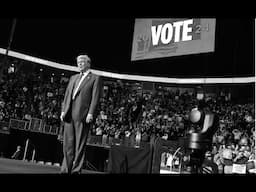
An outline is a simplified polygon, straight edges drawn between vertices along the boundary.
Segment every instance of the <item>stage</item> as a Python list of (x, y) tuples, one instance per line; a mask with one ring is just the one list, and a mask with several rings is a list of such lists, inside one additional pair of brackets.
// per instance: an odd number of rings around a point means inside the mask
[[(33, 162), (29, 162), (21, 160), (16, 160), (4, 158), (0, 158), (0, 174), (59, 174), (60, 172), (60, 167), (58, 166), (48, 165), (35, 163)], [(104, 172), (100, 172), (89, 170), (82, 170), (82, 174), (104, 174)]]

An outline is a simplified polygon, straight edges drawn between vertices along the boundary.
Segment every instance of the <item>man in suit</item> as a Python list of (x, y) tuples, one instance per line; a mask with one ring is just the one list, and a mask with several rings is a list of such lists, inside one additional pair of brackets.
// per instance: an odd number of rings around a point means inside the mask
[(98, 104), (101, 93), (102, 87), (102, 82), (101, 77), (90, 72), (91, 63), (91, 59), (86, 55), (79, 55), (77, 58), (77, 64), (80, 74), (73, 75), (70, 79), (65, 94), (62, 106), (61, 116), (60, 117), (62, 121), (64, 121), (63, 149), (63, 160), (61, 168), (61, 173), (67, 173), (71, 174), (76, 173), (81, 173), (85, 158), (85, 148), (88, 135), (90, 129), (95, 116), (96, 108)]

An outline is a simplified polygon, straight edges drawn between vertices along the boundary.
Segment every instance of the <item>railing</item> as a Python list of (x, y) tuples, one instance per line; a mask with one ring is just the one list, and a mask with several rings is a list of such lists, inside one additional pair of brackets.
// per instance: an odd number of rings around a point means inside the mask
[(24, 130), (28, 130), (29, 128), (28, 124), (29, 122), (27, 121), (14, 119), (10, 119), (9, 124), (9, 129), (15, 129)]
[[(138, 143), (135, 138), (128, 137), (120, 138), (116, 138), (105, 135), (90, 135), (89, 133), (87, 141), (87, 145), (96, 146), (107, 148), (110, 148), (112, 144), (113, 145), (116, 145), (128, 147), (142, 148), (149, 144), (151, 142), (141, 141)], [(63, 142), (63, 137), (62, 140)]]
[(10, 134), (9, 123), (8, 122), (4, 122), (0, 121), (0, 133), (6, 134)]
[(34, 132), (44, 133), (45, 134), (58, 135), (60, 130), (58, 126), (53, 126), (45, 124), (42, 119), (35, 118), (31, 118), (32, 119), (28, 121), (24, 120), (12, 119), (9, 120), (11, 121), (7, 122), (0, 121), (0, 133), (10, 134), (10, 130), (12, 129), (16, 129)]

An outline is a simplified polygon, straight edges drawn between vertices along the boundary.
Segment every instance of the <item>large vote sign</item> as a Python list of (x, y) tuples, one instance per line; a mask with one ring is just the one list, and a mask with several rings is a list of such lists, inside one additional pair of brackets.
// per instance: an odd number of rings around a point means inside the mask
[(132, 61), (139, 60), (158, 58), (201, 53), (212, 52), (214, 51), (215, 35), (215, 19), (208, 19), (200, 18), (190, 19), (166, 18), (164, 19), (160, 18), (155, 19), (136, 19), (135, 22), (131, 59)]

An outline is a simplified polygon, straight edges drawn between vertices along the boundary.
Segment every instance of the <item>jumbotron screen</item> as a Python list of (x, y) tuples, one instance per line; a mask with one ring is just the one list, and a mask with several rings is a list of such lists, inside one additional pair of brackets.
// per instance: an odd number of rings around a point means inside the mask
[(175, 56), (193, 54), (210, 52), (214, 52), (215, 36), (215, 19), (196, 18), (192, 19), (164, 18), (157, 18), (155, 19), (135, 19), (135, 25), (134, 29), (131, 59), (132, 61)]

